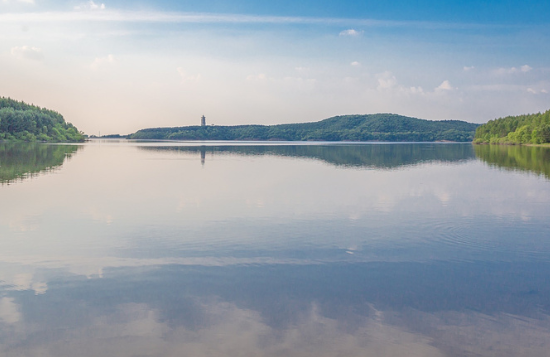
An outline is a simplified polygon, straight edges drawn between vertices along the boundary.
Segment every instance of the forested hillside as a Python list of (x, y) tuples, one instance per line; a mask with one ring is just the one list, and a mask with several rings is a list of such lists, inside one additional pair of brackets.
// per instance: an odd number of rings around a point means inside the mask
[(418, 142), (441, 141), (452, 141), (465, 142), (473, 140), (475, 129), (479, 125), (456, 120), (434, 121), (420, 119), (391, 114), (375, 114), (373, 115), (353, 115), (339, 116), (312, 123), (286, 124), (266, 126), (261, 125), (219, 126), (196, 126), (143, 129), (129, 136), (133, 139), (195, 140), (257, 140), (318, 141), (405, 141)]
[(544, 113), (532, 114), (516, 116), (510, 116), (493, 120), (477, 128), (475, 136), (474, 143), (511, 144), (535, 144), (550, 143), (550, 109)]
[(84, 141), (84, 136), (72, 124), (65, 122), (63, 116), (57, 112), (22, 102), (13, 100), (9, 98), (0, 97), (0, 140), (48, 141), (49, 142), (73, 142)]

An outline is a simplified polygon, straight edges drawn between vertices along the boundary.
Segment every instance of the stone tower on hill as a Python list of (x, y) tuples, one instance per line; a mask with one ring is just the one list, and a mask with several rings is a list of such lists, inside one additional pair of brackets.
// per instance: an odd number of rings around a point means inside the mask
[(206, 119), (204, 115), (201, 117), (201, 126), (206, 126)]

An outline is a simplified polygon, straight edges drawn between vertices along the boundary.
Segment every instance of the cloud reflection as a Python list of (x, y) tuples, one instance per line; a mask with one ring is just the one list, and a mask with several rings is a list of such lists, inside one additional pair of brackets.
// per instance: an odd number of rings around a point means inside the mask
[(2, 298), (0, 302), (0, 332), (5, 333), (8, 326), (17, 327), (10, 333), (11, 339), (0, 339), (0, 352), (14, 357), (25, 356), (65, 357), (128, 356), (275, 356), (320, 357), (327, 356), (420, 356), (425, 357), (481, 355), (516, 356), (523, 355), (546, 357), (549, 347), (550, 320), (545, 316), (538, 320), (519, 318), (512, 315), (489, 316), (474, 312), (464, 313), (443, 313), (433, 314), (411, 311), (407, 314), (397, 314), (392, 311), (379, 311), (371, 316), (360, 318), (352, 327), (341, 319), (324, 316), (314, 303), (292, 324), (281, 329), (266, 324), (259, 312), (222, 301), (195, 302), (194, 306), (199, 320), (195, 324), (173, 325), (156, 309), (144, 303), (127, 303), (118, 305), (111, 309), (109, 315), (94, 316), (87, 324), (65, 329), (58, 326), (42, 330), (21, 321), (20, 308), (11, 298)]
[[(267, 325), (256, 311), (241, 308), (226, 302), (197, 304), (203, 320), (199, 326), (172, 326), (160, 317), (159, 313), (145, 304), (119, 304), (109, 316), (100, 316), (93, 318), (88, 325), (68, 330), (55, 328), (53, 334), (43, 331), (35, 331), (31, 334), (27, 326), (19, 326), (23, 332), (16, 333), (13, 340), (0, 343), (0, 352), (10, 352), (10, 356), (21, 356), (34, 355), (58, 357), (79, 356), (177, 356), (185, 355), (202, 356), (332, 356), (340, 355), (351, 356), (444, 356), (438, 349), (430, 345), (431, 338), (371, 319), (366, 319), (355, 330), (347, 331), (342, 328), (339, 321), (320, 315), (314, 305), (297, 323), (282, 330)], [(0, 302), (0, 317), (5, 323), (16, 324), (20, 321), (17, 305), (11, 299), (3, 298)]]

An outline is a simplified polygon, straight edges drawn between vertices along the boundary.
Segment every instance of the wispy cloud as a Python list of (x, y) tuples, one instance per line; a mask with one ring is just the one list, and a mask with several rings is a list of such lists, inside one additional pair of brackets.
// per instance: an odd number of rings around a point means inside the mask
[(267, 76), (265, 74), (261, 73), (260, 74), (254, 75), (248, 75), (246, 78), (247, 81), (263, 81), (267, 79)]
[[(33, 5), (35, 4), (35, 1), (33, 0), (16, 0), (12, 2), (14, 2), (23, 3)], [(9, 3), (13, 1), (7, 0), (2, 0), (1, 2), (5, 3)]]
[(520, 67), (520, 71), (526, 73), (524, 72), (528, 72), (532, 70), (532, 69), (533, 68), (528, 65), (524, 65)]
[(525, 73), (530, 72), (533, 68), (528, 65), (524, 65), (518, 68), (516, 67), (506, 68), (500, 68), (496, 70), (495, 69), (495, 74), (500, 75), (512, 74)]
[(182, 67), (177, 67), (177, 69), (176, 69), (183, 82), (189, 82), (196, 83), (200, 81), (202, 77), (200, 73), (193, 75), (188, 74)]
[(399, 83), (397, 79), (393, 73), (389, 71), (385, 71), (376, 75), (377, 81), (377, 86), (376, 88), (378, 92), (387, 93), (399, 94), (412, 95), (425, 95), (426, 93), (421, 86), (416, 86), (408, 87), (403, 85)]
[(41, 60), (45, 57), (44, 56), (41, 49), (36, 47), (26, 46), (19, 46), (11, 48), (11, 54), (17, 58), (35, 60)]
[(542, 89), (538, 90), (530, 87), (526, 89), (527, 92), (533, 94), (548, 94), (548, 91), (546, 89)]
[(95, 59), (90, 66), (91, 69), (96, 70), (105, 65), (106, 64), (111, 64), (115, 63), (115, 59), (113, 55), (109, 54), (109, 55), (105, 57), (101, 57), (95, 58)]
[(463, 69), (464, 72), (468, 72), (473, 70), (474, 69), (476, 68), (473, 66), (464, 66)]
[(480, 84), (472, 85), (467, 87), (469, 91), (475, 91), (479, 92), (483, 91), (490, 92), (508, 92), (512, 93), (523, 92), (527, 91), (527, 89), (524, 85), (516, 84), (509, 84), (499, 83), (497, 84)]
[(388, 90), (393, 88), (397, 86), (397, 80), (395, 76), (390, 72), (386, 71), (377, 75), (377, 80), (378, 84), (377, 89), (380, 90)]
[[(81, 11), (18, 13), (6, 13), (0, 14), (0, 22), (6, 23), (11, 22), (73, 22), (84, 21), (107, 22), (133, 22), (166, 23), (199, 23), (222, 24), (289, 24), (351, 26), (372, 27), (407, 27), (437, 29), (466, 29), (486, 27), (488, 25), (470, 24), (460, 24), (414, 21), (392, 21), (367, 19), (303, 17), (283, 16), (268, 16), (232, 14), (174, 12), (144, 11), (126, 11), (110, 9), (105, 9), (105, 5), (91, 1), (74, 9), (81, 10), (85, 9), (102, 11)], [(340, 32), (340, 36), (360, 36), (363, 32), (352, 28)]]
[(349, 64), (352, 66), (353, 66), (357, 67), (361, 65), (361, 63), (357, 61), (354, 61)]
[(341, 31), (339, 34), (339, 36), (358, 37), (361, 36), (363, 33), (363, 31), (358, 31), (354, 29), (349, 29), (347, 30)]
[(75, 6), (74, 9), (78, 11), (91, 10), (105, 10), (105, 8), (106, 8), (104, 3), (98, 4), (91, 0), (91, 1)]

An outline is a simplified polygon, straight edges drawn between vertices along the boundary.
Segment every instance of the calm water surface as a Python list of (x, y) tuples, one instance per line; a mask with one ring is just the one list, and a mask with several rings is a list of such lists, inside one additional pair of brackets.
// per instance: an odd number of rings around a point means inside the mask
[(366, 144), (172, 143), (94, 141), (81, 146), (0, 143), (0, 356), (398, 356), (550, 356), (550, 150), (541, 148), (474, 146), (467, 144)]

